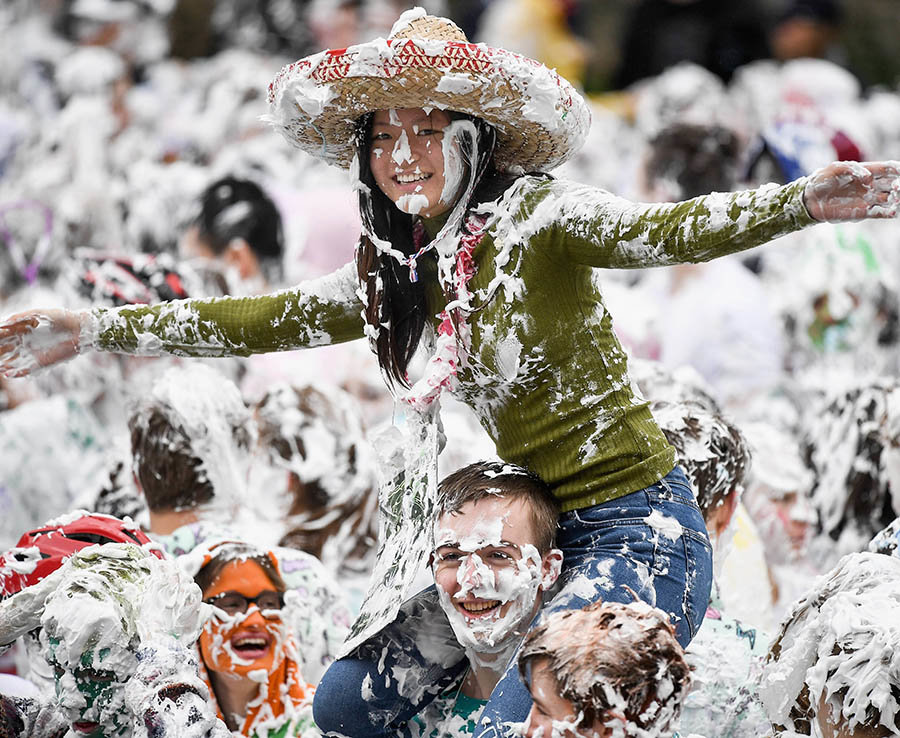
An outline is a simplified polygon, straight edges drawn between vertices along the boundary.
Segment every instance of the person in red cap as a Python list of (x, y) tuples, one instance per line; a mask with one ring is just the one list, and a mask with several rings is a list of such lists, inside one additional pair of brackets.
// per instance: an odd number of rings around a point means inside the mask
[[(80, 510), (75, 510), (22, 534), (16, 545), (0, 554), (0, 601), (35, 586), (58, 569), (75, 553), (91, 545), (111, 543), (128, 543), (144, 547), (157, 558), (163, 558), (162, 549), (156, 545), (129, 519), (123, 520), (112, 516)], [(27, 672), (21, 675), (34, 685), (36, 690), (53, 690), (53, 672), (40, 653), (39, 630), (27, 632), (19, 641), (28, 656), (23, 660), (28, 666)], [(10, 643), (0, 646), (0, 654), (7, 650)]]
[(220, 738), (229, 734), (209, 703), (207, 689), (198, 675), (196, 662), (190, 650), (211, 610), (200, 601), (200, 591), (175, 563), (135, 544), (114, 542), (88, 546), (71, 554), (54, 572), (0, 602), (0, 646), (26, 633), (39, 630), (40, 657), (47, 660), (53, 671), (54, 691), (30, 700), (4, 701), (0, 731), (11, 725), (23, 735), (52, 738), (64, 735), (88, 738), (130, 738), (134, 736)]
[[(404, 734), (410, 719), (435, 692), (425, 689), (453, 671), (415, 634), (395, 642), (399, 606), (410, 593), (430, 548), (427, 531), (436, 507), (439, 398), (446, 389), (474, 409), (503, 460), (530, 469), (546, 482), (561, 506), (559, 546), (565, 553), (559, 592), (539, 613), (578, 608), (597, 599), (631, 602), (631, 591), (668, 613), (684, 646), (702, 623), (712, 578), (709, 538), (693, 494), (671, 448), (629, 379), (626, 360), (592, 269), (637, 268), (707, 260), (759, 245), (817, 222), (895, 216), (900, 202), (900, 163), (835, 163), (789, 184), (655, 205), (629, 202), (602, 190), (551, 177), (548, 172), (578, 151), (590, 126), (589, 107), (569, 83), (538, 62), (482, 44), (471, 44), (453, 23), (416, 8), (401, 15), (388, 38), (322, 52), (286, 66), (269, 87), (270, 118), (292, 143), (328, 163), (351, 170), (358, 185), (362, 231), (355, 261), (322, 278), (270, 295), (73, 312), (37, 310), (12, 316), (0, 325), (0, 372), (18, 376), (89, 350), (200, 356), (246, 355), (368, 338), (405, 421), (376, 444), (385, 458), (380, 550), (368, 597), (344, 647), (346, 657), (333, 664), (317, 688), (314, 709), (318, 727), (333, 734), (371, 736)], [(510, 722), (523, 719), (532, 704), (512, 665), (491, 696), (478, 723), (480, 735), (505, 734)], [(432, 350), (420, 376), (409, 376), (418, 349)]]

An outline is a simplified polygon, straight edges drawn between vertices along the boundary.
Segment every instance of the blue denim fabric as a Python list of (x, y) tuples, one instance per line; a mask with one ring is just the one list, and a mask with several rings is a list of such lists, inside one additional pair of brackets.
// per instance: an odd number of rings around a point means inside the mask
[[(576, 609), (596, 600), (631, 602), (634, 595), (672, 615), (679, 642), (685, 647), (697, 631), (706, 612), (712, 581), (712, 551), (702, 516), (684, 473), (677, 467), (658, 483), (607, 503), (566, 513), (560, 517), (557, 545), (565, 555), (559, 583), (531, 627), (549, 612)], [(351, 655), (332, 664), (317, 688), (314, 704), (315, 723), (326, 733), (361, 738), (413, 735), (407, 721), (438, 694), (466, 667), (465, 654), (455, 641), (432, 588), (405, 603), (398, 620)], [(508, 735), (507, 723), (523, 721), (530, 709), (531, 697), (519, 678), (515, 659), (493, 692), (478, 721), (477, 738), (492, 738)]]

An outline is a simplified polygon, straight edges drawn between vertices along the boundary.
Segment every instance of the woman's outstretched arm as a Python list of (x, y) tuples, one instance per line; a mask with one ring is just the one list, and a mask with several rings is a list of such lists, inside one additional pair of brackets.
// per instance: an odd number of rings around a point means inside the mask
[(553, 244), (562, 257), (575, 263), (597, 267), (632, 268), (699, 262), (758, 246), (785, 234), (819, 222), (836, 222), (896, 216), (900, 207), (900, 162), (836, 162), (806, 177), (783, 186), (771, 184), (747, 191), (710, 194), (677, 203), (636, 203), (592, 187), (545, 180), (526, 193), (516, 222), (517, 232), (535, 233), (547, 244)]
[(128, 305), (118, 308), (97, 308), (81, 311), (57, 310), (34, 310), (14, 315), (0, 323), (0, 375), (23, 376), (35, 370), (74, 357), (77, 353), (92, 349), (142, 355), (173, 354), (187, 356), (239, 356), (337, 343), (362, 337), (365, 330), (357, 290), (355, 265), (351, 263), (331, 274), (270, 295), (181, 300), (151, 305)]

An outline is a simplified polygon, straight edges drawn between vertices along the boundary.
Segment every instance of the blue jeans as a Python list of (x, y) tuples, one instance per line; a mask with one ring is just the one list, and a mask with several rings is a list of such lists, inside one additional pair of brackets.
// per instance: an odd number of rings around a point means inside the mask
[[(671, 614), (679, 642), (686, 647), (697, 631), (706, 612), (712, 580), (712, 553), (704, 521), (685, 475), (678, 466), (663, 479), (646, 488), (603, 504), (561, 514), (556, 546), (565, 554), (561, 577), (531, 627), (549, 612), (577, 609), (597, 600), (631, 603), (634, 596)], [(322, 678), (314, 697), (314, 719), (326, 735), (360, 738), (413, 735), (406, 722), (458, 678), (467, 665), (464, 651), (457, 643), (432, 587), (404, 604), (397, 620), (349, 656), (334, 662)], [(509, 734), (505, 723), (523, 721), (531, 708), (531, 696), (519, 678), (515, 657), (485, 706), (475, 728), (477, 738), (498, 738)]]

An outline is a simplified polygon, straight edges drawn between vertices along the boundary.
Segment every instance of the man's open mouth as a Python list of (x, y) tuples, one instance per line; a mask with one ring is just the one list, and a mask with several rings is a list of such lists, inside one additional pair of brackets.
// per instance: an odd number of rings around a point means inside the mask
[(481, 600), (477, 601), (459, 602), (458, 605), (466, 614), (476, 617), (483, 617), (496, 611), (502, 605), (501, 601), (495, 600)]

